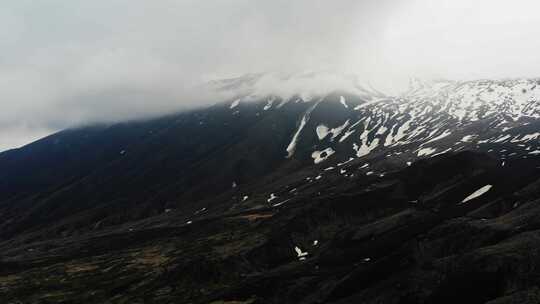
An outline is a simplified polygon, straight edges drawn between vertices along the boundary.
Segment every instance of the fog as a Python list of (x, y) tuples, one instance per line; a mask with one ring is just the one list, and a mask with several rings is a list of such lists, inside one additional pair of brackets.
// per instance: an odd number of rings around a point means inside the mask
[(265, 77), (256, 87), (262, 92), (282, 91), (283, 95), (295, 90), (323, 92), (346, 86), (350, 78), (337, 79), (335, 75), (356, 75), (361, 82), (393, 95), (405, 89), (410, 77), (459, 79), (537, 77), (540, 70), (540, 40), (536, 39), (540, 26), (540, 19), (536, 15), (540, 8), (536, 1), (467, 0), (348, 0), (344, 1), (302, 0), (255, 1), (251, 0), (165, 0), (159, 1), (113, 0), (75, 1), (61, 0), (39, 1), (23, 0), (4, 0), (0, 12), (0, 106), (0, 151), (22, 145), (51, 132), (87, 123), (106, 122), (153, 116), (215, 102), (224, 96), (201, 88), (201, 84), (217, 79), (236, 77), (251, 73), (267, 72), (271, 75), (288, 75), (316, 71), (322, 76), (309, 78)]

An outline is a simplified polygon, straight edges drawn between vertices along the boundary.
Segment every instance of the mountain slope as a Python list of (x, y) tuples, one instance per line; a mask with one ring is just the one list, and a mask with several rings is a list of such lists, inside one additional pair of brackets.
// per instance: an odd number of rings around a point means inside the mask
[[(39, 302), (182, 302), (243, 301), (247, 303), (381, 303), (507, 302), (536, 295), (537, 278), (531, 274), (539, 261), (536, 249), (539, 148), (539, 91), (536, 80), (510, 81), (491, 81), (412, 83), (411, 90), (399, 97), (386, 96), (371, 90), (338, 91), (315, 97), (302, 92), (285, 99), (273, 95), (261, 96), (249, 91), (224, 103), (152, 120), (79, 128), (58, 133), (19, 149), (0, 153), (0, 244), (1, 252), (0, 290), (9, 301)], [(227, 88), (253, 84), (254, 78), (225, 81)]]

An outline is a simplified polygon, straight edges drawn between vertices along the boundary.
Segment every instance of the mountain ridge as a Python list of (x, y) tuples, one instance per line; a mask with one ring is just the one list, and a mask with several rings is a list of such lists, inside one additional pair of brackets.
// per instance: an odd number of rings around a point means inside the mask
[[(538, 242), (538, 171), (540, 154), (535, 80), (508, 82), (480, 82), (425, 85), (400, 97), (346, 93), (343, 89), (317, 97), (298, 93), (285, 100), (275, 96), (238, 96), (214, 105), (150, 120), (65, 130), (21, 148), (0, 154), (0, 290), (8, 301), (68, 303), (128, 302), (257, 303), (434, 303), (503, 301), (534, 293), (537, 282), (528, 269), (540, 263), (540, 254), (532, 249)], [(485, 96), (495, 96), (497, 102), (486, 106)]]

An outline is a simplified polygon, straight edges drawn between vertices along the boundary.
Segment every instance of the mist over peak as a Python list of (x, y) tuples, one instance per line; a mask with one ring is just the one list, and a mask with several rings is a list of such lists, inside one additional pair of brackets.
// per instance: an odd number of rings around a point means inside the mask
[(278, 97), (284, 100), (288, 100), (294, 96), (301, 96), (304, 100), (308, 100), (314, 97), (321, 97), (336, 92), (345, 92), (357, 95), (387, 95), (380, 92), (368, 83), (364, 83), (359, 75), (334, 71), (323, 70), (319, 71), (309, 71), (293, 73), (279, 73), (275, 72), (267, 73), (250, 74), (239, 77), (212, 81), (206, 84), (209, 88), (219, 94), (217, 97), (222, 99), (233, 96), (242, 96), (254, 99), (270, 96)]
[[(88, 123), (152, 117), (180, 110), (205, 106), (230, 95), (231, 89), (250, 90), (259, 95), (270, 94), (289, 96), (299, 91), (319, 95), (332, 90), (366, 90), (398, 95), (408, 89), (410, 78), (466, 80), (500, 78), (536, 77), (540, 67), (537, 58), (540, 45), (534, 38), (540, 23), (536, 17), (539, 6), (536, 1), (464, 1), (390, 0), (297, 1), (293, 2), (282, 0), (260, 3), (244, 0), (224, 0), (208, 2), (167, 0), (159, 3), (119, 0), (84, 3), (60, 0), (37, 4), (32, 1), (11, 1), (5, 4), (0, 16), (5, 25), (0, 29), (0, 45), (3, 51), (0, 60), (0, 87), (2, 91), (0, 126), (9, 126), (17, 135), (3, 127), (0, 134), (7, 147), (19, 145), (26, 130), (57, 130)], [(197, 90), (210, 80), (225, 79), (222, 90)]]

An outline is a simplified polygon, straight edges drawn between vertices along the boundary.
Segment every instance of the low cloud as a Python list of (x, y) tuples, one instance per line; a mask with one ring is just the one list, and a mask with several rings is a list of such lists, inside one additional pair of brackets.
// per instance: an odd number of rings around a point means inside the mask
[[(314, 94), (334, 89), (354, 89), (355, 83), (369, 84), (388, 92), (398, 92), (406, 86), (409, 77), (458, 79), (500, 77), (529, 77), (540, 71), (540, 61), (535, 59), (540, 52), (540, 43), (535, 38), (540, 21), (535, 15), (540, 7), (536, 2), (527, 0), (505, 1), (353, 0), (311, 0), (289, 1), (218, 0), (214, 1), (186, 0), (145, 1), (139, 0), (49, 1), (13, 0), (2, 5), (0, 35), (0, 88), (2, 92), (0, 118), (0, 150), (21, 145), (49, 132), (88, 123), (131, 119), (152, 116), (211, 103), (229, 95), (200, 88), (202, 84), (215, 79), (232, 78), (247, 74), (268, 73), (250, 85), (260, 94), (269, 93), (286, 96), (302, 91)], [(334, 71), (325, 75), (319, 72), (316, 77), (305, 71)]]

